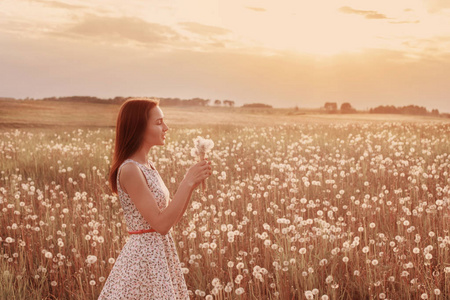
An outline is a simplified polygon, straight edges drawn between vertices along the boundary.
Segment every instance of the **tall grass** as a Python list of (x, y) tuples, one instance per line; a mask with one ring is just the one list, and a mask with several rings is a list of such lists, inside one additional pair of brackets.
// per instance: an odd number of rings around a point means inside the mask
[[(192, 298), (223, 299), (444, 299), (450, 295), (449, 213), (450, 124), (380, 122), (376, 123), (331, 123), (256, 127), (204, 126), (193, 128), (174, 127), (169, 133), (165, 146), (152, 148), (150, 156), (172, 194), (195, 159), (190, 154), (192, 139), (199, 135), (213, 139), (216, 145), (209, 158), (213, 163), (214, 173), (207, 181), (208, 190), (205, 195), (195, 192), (185, 216), (174, 228), (173, 234)], [(22, 299), (96, 299), (128, 235), (119, 201), (106, 185), (114, 141), (114, 131), (110, 129), (89, 129), (63, 130), (5, 130), (0, 133), (0, 267), (0, 289), (2, 297)], [(95, 256), (93, 264), (86, 259)]]

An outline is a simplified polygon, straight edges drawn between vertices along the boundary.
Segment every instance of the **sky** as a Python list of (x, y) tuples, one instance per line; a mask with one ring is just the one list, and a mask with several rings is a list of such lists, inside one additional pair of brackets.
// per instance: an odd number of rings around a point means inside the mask
[(93, 1), (88, 0), (0, 0), (0, 97), (31, 98), (74, 96), (93, 96), (104, 98), (120, 96), (175, 97), (186, 99), (197, 97), (214, 100), (234, 100), (237, 106), (246, 103), (264, 103), (279, 107), (319, 108), (326, 102), (348, 103), (361, 110), (382, 105), (417, 105), (450, 113), (450, 0), (316, 0), (312, 1), (292, 0), (221, 0), (126, 0)]

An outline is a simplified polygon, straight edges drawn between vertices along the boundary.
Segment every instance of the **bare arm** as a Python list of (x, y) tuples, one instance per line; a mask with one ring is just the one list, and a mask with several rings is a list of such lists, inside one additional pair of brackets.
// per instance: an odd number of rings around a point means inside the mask
[[(184, 214), (184, 213), (186, 210), (189, 203), (189, 201), (186, 201), (182, 210), (175, 223), (176, 224), (178, 223), (181, 218)], [(192, 193), (194, 189), (191, 189), (190, 193), (189, 194), (188, 199), (190, 199), (192, 195)], [(177, 192), (178, 194), (178, 189)]]
[(210, 167), (208, 163), (198, 163), (191, 167), (185, 177), (182, 181), (173, 199), (165, 209), (161, 211), (158, 206), (154, 197), (148, 186), (144, 175), (138, 166), (132, 163), (124, 165), (121, 170), (119, 181), (122, 187), (125, 189), (138, 210), (151, 227), (161, 234), (165, 235), (176, 223), (185, 211), (193, 190), (204, 179), (210, 175)]

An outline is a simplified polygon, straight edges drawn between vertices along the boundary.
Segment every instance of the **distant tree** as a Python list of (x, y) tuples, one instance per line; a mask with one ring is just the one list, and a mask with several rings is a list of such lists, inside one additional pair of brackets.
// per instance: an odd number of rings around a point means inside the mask
[(341, 104), (341, 108), (339, 109), (344, 110), (348, 110), (352, 108), (351, 104), (347, 102), (345, 102)]
[(195, 97), (197, 98), (190, 99), (194, 101), (191, 102), (192, 104), (198, 106), (196, 105), (201, 106), (203, 103), (203, 99), (201, 98)]
[(340, 111), (343, 113), (352, 113), (356, 111), (351, 105), (350, 103), (346, 102), (342, 103), (341, 106)]
[(124, 97), (115, 97), (115, 98), (111, 100), (115, 103), (122, 103), (124, 102), (126, 98)]
[(210, 100), (208, 99), (204, 99), (196, 97), (188, 100), (183, 101), (183, 104), (191, 106), (206, 106)]
[(265, 104), (261, 103), (252, 103), (250, 104), (245, 104), (241, 107), (246, 108), (272, 108), (272, 106), (270, 105)]
[(432, 109), (431, 114), (435, 116), (439, 116), (439, 110), (437, 109)]
[(426, 108), (424, 107), (420, 107), (415, 105), (411, 105), (400, 107), (396, 107), (392, 105), (388, 106), (380, 106), (370, 109), (370, 113), (392, 114), (399, 114), (420, 115), (425, 115), (429, 114)]
[(335, 113), (337, 110), (337, 103), (335, 102), (326, 102), (324, 106), (325, 110), (329, 112), (330, 113)]
[(400, 113), (399, 109), (398, 109), (394, 106), (390, 105), (392, 106), (380, 106), (373, 108), (370, 109), (370, 113), (391, 114), (396, 114)]
[(234, 101), (230, 100), (223, 100), (223, 104), (226, 105), (227, 105), (231, 107), (233, 107), (235, 103)]
[(427, 113), (427, 111), (425, 107), (421, 107), (414, 105), (409, 105), (404, 107), (403, 107), (400, 109), (402, 114), (422, 115), (426, 115)]
[[(70, 96), (68, 97), (49, 97), (41, 99), (40, 100), (48, 101), (69, 102), (99, 103), (121, 103), (125, 102), (128, 97), (117, 97), (106, 99), (88, 96)], [(158, 99), (161, 106), (208, 106), (212, 101), (209, 99), (203, 99), (198, 97), (190, 99), (171, 98), (153, 97), (148, 97)], [(215, 100), (214, 103), (216, 105), (221, 105), (222, 103), (231, 107), (234, 106), (235, 102), (231, 100), (225, 100), (223, 101), (219, 100)], [(26, 98), (29, 99), (34, 99), (32, 98)]]
[(175, 106), (181, 105), (181, 103), (183, 100), (179, 98), (172, 98), (171, 100), (171, 104)]

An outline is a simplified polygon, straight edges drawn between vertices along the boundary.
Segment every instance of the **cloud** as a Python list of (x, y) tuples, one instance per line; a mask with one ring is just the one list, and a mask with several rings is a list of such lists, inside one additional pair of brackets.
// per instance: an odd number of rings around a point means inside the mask
[(450, 1), (446, 0), (424, 0), (424, 2), (427, 8), (427, 11), (430, 13), (438, 13), (442, 11), (442, 10), (449, 9), (450, 7)]
[[(450, 55), (446, 54), (434, 61), (406, 60), (404, 52), (377, 49), (367, 50), (358, 54), (344, 54), (318, 59), (285, 51), (272, 56), (255, 55), (253, 49), (236, 50), (216, 51), (205, 53), (183, 50), (168, 52), (151, 52), (144, 48), (112, 47), (108, 44), (92, 43), (80, 39), (75, 41), (25, 39), (12, 35), (5, 37), (0, 36), (0, 43), (3, 47), (0, 56), (2, 90), (0, 96), (11, 97), (35, 97), (86, 95), (105, 97), (140, 95), (162, 97), (179, 97), (185, 99), (196, 97), (215, 99), (233, 99), (238, 104), (256, 102), (268, 103), (278, 107), (320, 107), (326, 102), (349, 102), (358, 109), (383, 105), (426, 105), (428, 109), (437, 108), (441, 111), (450, 112), (448, 98), (450, 87), (447, 83), (450, 73)], [(443, 40), (449, 37), (439, 37)]]
[(267, 11), (266, 9), (258, 7), (248, 7), (248, 6), (245, 8), (258, 12), (263, 12)]
[(217, 35), (222, 35), (232, 32), (229, 30), (221, 27), (213, 26), (206, 25), (194, 22), (179, 22), (178, 24), (180, 25), (185, 29), (189, 31), (197, 34), (206, 36)]
[[(339, 8), (339, 11), (344, 13), (351, 14), (356, 14), (365, 16), (366, 19), (393, 19), (395, 18), (390, 18), (385, 15), (380, 13), (376, 11), (368, 10), (360, 10), (354, 9), (348, 6), (344, 6)], [(420, 23), (420, 20), (415, 20), (413, 21), (389, 21), (389, 23), (394, 24), (415, 24)], [(412, 11), (412, 9), (404, 9), (405, 13), (406, 12)]]
[(0, 30), (3, 32), (8, 32), (14, 34), (16, 34), (20, 32), (22, 34), (30, 31), (30, 27), (32, 29), (34, 24), (29, 20), (19, 20), (9, 19), (11, 20), (6, 19), (6, 22), (2, 24), (2, 26)]
[(37, 0), (33, 0), (33, 2), (41, 3), (42, 4), (52, 7), (56, 8), (69, 9), (81, 9), (88, 8), (85, 6), (69, 4), (59, 1), (53, 1)]
[(239, 47), (239, 44), (230, 39), (223, 39), (224, 35), (233, 31), (220, 27), (204, 25), (199, 23), (191, 22), (183, 22), (177, 23), (183, 28), (200, 36), (186, 36), (176, 28), (157, 23), (151, 23), (136, 17), (111, 17), (87, 14), (77, 23), (66, 26), (64, 29), (44, 33), (53, 37), (68, 39), (75, 41), (82, 39), (89, 41), (98, 41), (113, 45), (127, 45), (133, 47), (143, 47), (154, 51), (158, 49), (164, 51), (178, 49), (195, 49), (200, 52), (214, 51), (231, 47)]
[(416, 53), (415, 55), (424, 59), (427, 59), (431, 57), (442, 56), (448, 54), (448, 50), (446, 50), (450, 48), (450, 35), (444, 35), (440, 36), (435, 36), (428, 38), (415, 39), (413, 38), (407, 39), (401, 43), (408, 48)]
[(376, 11), (366, 10), (357, 10), (347, 6), (346, 6), (339, 8), (339, 11), (349, 14), (357, 14), (365, 16), (366, 19), (390, 19), (383, 14), (382, 14)]
[(182, 40), (182, 36), (180, 35), (170, 27), (156, 23), (150, 23), (138, 18), (130, 17), (117, 17), (119, 18), (91, 15), (86, 15), (80, 23), (74, 25), (63, 31), (49, 33), (52, 35), (61, 36), (71, 38), (77, 38), (81, 37), (90, 38), (94, 38), (104, 40), (129, 40), (146, 44), (162, 44)]

